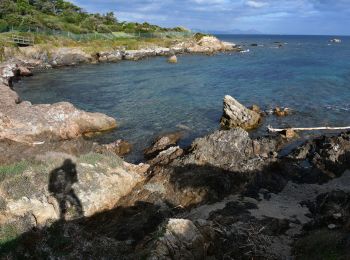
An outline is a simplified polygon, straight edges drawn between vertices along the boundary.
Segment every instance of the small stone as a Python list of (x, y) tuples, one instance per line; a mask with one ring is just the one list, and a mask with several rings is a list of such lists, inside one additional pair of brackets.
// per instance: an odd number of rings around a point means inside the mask
[(261, 112), (261, 111), (260, 107), (254, 104), (253, 104), (250, 109), (251, 110), (255, 112), (260, 114)]
[(178, 62), (177, 57), (176, 55), (173, 55), (169, 57), (168, 62), (171, 63), (177, 63)]
[(291, 112), (289, 108), (283, 108), (283, 109), (279, 107), (276, 107), (273, 112), (276, 116), (283, 117), (287, 116), (291, 114)]
[(336, 219), (340, 219), (342, 216), (342, 214), (340, 213), (335, 213), (334, 215), (333, 213), (333, 218)]
[(261, 156), (263, 158), (268, 158), (269, 157), (267, 153), (262, 153)]
[(291, 129), (287, 129), (283, 131), (282, 134), (285, 138), (290, 139), (295, 138), (297, 135), (295, 131)]
[(332, 230), (336, 228), (337, 226), (334, 224), (329, 224), (328, 227), (331, 231)]

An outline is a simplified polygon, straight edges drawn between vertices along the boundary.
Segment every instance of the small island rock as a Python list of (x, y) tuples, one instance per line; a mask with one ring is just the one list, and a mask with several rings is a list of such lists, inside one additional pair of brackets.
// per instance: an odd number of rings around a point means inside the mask
[(178, 62), (177, 57), (176, 55), (173, 55), (169, 57), (168, 62), (171, 63), (177, 63)]
[(273, 112), (276, 116), (283, 117), (287, 116), (291, 114), (291, 110), (288, 108), (284, 108), (276, 107)]
[(260, 114), (247, 108), (241, 104), (234, 98), (228, 95), (226, 95), (224, 99), (224, 109), (222, 118), (220, 123), (222, 127), (228, 129), (238, 127), (248, 130), (256, 128), (261, 122), (261, 118)]

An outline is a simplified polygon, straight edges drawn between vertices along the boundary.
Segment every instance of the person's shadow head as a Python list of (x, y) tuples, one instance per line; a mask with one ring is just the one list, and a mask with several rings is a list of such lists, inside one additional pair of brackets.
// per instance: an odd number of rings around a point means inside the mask
[(73, 188), (73, 184), (78, 182), (78, 174), (76, 168), (76, 164), (70, 159), (66, 159), (61, 166), (51, 171), (49, 179), (49, 183), (48, 188), (49, 192), (55, 197), (59, 205), (60, 209), (60, 219), (65, 220), (68, 207), (68, 202), (70, 207), (74, 207), (78, 217), (83, 217), (83, 210), (82, 205)]

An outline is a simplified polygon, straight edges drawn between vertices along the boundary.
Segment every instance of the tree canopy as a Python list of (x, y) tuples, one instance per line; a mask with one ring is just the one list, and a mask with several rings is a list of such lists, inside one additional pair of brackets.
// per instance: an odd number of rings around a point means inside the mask
[[(106, 14), (94, 13), (88, 13), (81, 8), (67, 1), (61, 0), (0, 0), (0, 32), (5, 31), (12, 27), (18, 29), (18, 28), (26, 30), (27, 28), (56, 30), (67, 31), (74, 33), (83, 33), (98, 32), (102, 33), (109, 32), (121, 31), (133, 33), (136, 32), (145, 32), (166, 31), (170, 30), (146, 23), (135, 23), (119, 22), (113, 12), (107, 12)], [(171, 30), (183, 31), (180, 27)]]

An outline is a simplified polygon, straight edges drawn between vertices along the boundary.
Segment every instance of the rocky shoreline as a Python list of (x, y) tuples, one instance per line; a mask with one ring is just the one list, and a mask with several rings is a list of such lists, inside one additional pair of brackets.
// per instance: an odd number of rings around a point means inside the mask
[(12, 48), (4, 48), (4, 58), (6, 63), (15, 64), (26, 67), (32, 68), (47, 68), (67, 66), (72, 66), (82, 64), (92, 63), (119, 62), (123, 60), (138, 60), (150, 57), (161, 56), (172, 56), (178, 54), (213, 54), (218, 52), (233, 51), (240, 51), (241, 49), (233, 43), (224, 42), (212, 36), (203, 36), (198, 40), (194, 39), (190, 39), (178, 42), (177, 40), (169, 47), (150, 46), (146, 48), (142, 48), (138, 50), (126, 50), (125, 48), (121, 48), (104, 51), (87, 52), (78, 47), (67, 47), (47, 49), (39, 46), (27, 47), (23, 47), (16, 50)]
[[(11, 87), (13, 78), (24, 73), (20, 66), (6, 64), (0, 68), (0, 105), (0, 255), (10, 259), (25, 257), (33, 258), (92, 259), (108, 258), (122, 259), (348, 259), (350, 244), (350, 132), (331, 136), (322, 136), (298, 143), (294, 149), (287, 149), (289, 145), (298, 140), (277, 134), (252, 139), (246, 130), (258, 127), (263, 119), (257, 108), (248, 109), (232, 97), (226, 96), (224, 100), (224, 111), (221, 123), (223, 129), (195, 140), (189, 150), (176, 146), (181, 134), (171, 133), (155, 140), (152, 147), (144, 151), (148, 162), (138, 165), (129, 164), (115, 154), (122, 142), (103, 146), (84, 140), (84, 135), (96, 134), (117, 126), (115, 120), (99, 113), (88, 113), (77, 109), (67, 102), (49, 105), (33, 105), (20, 99)], [(115, 56), (142, 58), (168, 52), (150, 52), (122, 54), (99, 54), (99, 62), (118, 60)], [(50, 65), (73, 64), (68, 58), (60, 58), (60, 62)], [(38, 61), (25, 60), (27, 65)]]

